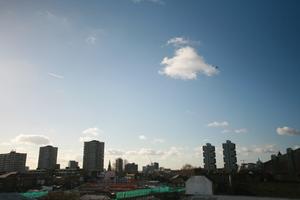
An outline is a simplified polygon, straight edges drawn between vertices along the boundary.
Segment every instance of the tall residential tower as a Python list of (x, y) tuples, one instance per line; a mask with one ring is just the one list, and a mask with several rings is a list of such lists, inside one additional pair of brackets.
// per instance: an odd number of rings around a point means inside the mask
[(52, 145), (46, 145), (48, 146), (40, 147), (39, 154), (38, 165), (38, 169), (51, 170), (52, 170), (56, 169), (57, 165), (57, 154), (58, 148), (56, 147), (50, 146)]
[(236, 148), (235, 144), (228, 140), (224, 143), (222, 144), (223, 148), (223, 152), (224, 166), (225, 171), (230, 173), (232, 172), (236, 172), (238, 167), (237, 166)]
[(202, 147), (203, 149), (203, 153), (204, 169), (206, 169), (208, 171), (215, 171), (216, 169), (216, 161), (215, 146), (214, 146), (209, 143), (206, 144), (206, 145)]
[(83, 170), (87, 172), (102, 172), (104, 168), (104, 142), (102, 142), (95, 140), (91, 140), (93, 141), (85, 142), (84, 141), (84, 146), (83, 165)]

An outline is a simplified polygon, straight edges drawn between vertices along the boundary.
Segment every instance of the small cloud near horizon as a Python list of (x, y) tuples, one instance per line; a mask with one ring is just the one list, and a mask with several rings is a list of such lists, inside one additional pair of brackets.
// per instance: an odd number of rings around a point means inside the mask
[(206, 125), (209, 127), (228, 127), (229, 125), (230, 124), (226, 121), (218, 122), (219, 121), (216, 121), (212, 122)]
[(277, 134), (280, 135), (296, 136), (300, 136), (300, 130), (295, 129), (290, 127), (285, 126), (283, 127), (278, 127), (276, 130)]

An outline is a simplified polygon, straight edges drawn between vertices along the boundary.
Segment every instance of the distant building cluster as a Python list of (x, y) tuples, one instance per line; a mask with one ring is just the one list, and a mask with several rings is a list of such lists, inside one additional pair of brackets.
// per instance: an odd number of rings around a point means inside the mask
[[(216, 147), (209, 143), (206, 144), (202, 147), (203, 153), (204, 170), (209, 173), (221, 172), (220, 170), (225, 173), (235, 173), (239, 171), (254, 171), (261, 170), (273, 176), (280, 174), (286, 177), (289, 176), (291, 180), (296, 175), (300, 174), (300, 150), (292, 150), (291, 148), (287, 149), (287, 153), (283, 155), (280, 152), (276, 155), (272, 155), (270, 161), (263, 163), (260, 160), (256, 163), (243, 163), (238, 167), (237, 162), (236, 145), (229, 140), (222, 144), (223, 152), (224, 168), (218, 170), (216, 163)], [(138, 164), (133, 162), (129, 163), (125, 160), (121, 158), (116, 159), (112, 166), (110, 160), (107, 170), (104, 169), (104, 161), (105, 143), (95, 140), (84, 142), (83, 162), (82, 169), (80, 167), (78, 162), (74, 160), (70, 160), (65, 170), (82, 170), (86, 174), (90, 176), (98, 176), (105, 172), (109, 172), (109, 179), (119, 176), (121, 177), (127, 174), (138, 174)], [(11, 172), (24, 172), (28, 170), (26, 166), (26, 153), (18, 153), (14, 150), (6, 154), (0, 154), (0, 173)], [(58, 148), (50, 145), (40, 147), (39, 152), (38, 163), (37, 170), (48, 171), (59, 170), (60, 166), (57, 162)], [(142, 174), (150, 174), (158, 172), (167, 171), (160, 167), (158, 162), (152, 162), (152, 163), (142, 167)]]

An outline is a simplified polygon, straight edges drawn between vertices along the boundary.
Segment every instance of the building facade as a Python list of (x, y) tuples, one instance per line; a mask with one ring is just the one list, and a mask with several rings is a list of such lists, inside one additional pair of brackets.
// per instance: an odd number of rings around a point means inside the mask
[(277, 155), (271, 155), (271, 160), (267, 161), (268, 162), (263, 163), (263, 170), (264, 174), (267, 174), (272, 176), (274, 180), (285, 181), (300, 181), (300, 148), (294, 150), (290, 148), (288, 148), (285, 154), (278, 153)]
[(95, 140), (91, 140), (93, 141), (85, 142), (84, 143), (84, 148), (83, 163), (83, 167), (84, 171), (91, 172), (102, 172), (104, 168), (104, 142), (102, 142)]
[(79, 169), (79, 167), (78, 162), (74, 160), (70, 160), (68, 164), (68, 168), (71, 169)]
[(125, 166), (125, 170), (124, 168), (125, 173), (132, 174), (134, 174), (138, 173), (138, 165), (134, 163), (127, 163)]
[(53, 170), (57, 168), (57, 156), (58, 148), (56, 147), (50, 146), (52, 145), (46, 145), (48, 146), (40, 147), (39, 151), (38, 168), (38, 169), (49, 170)]
[(236, 149), (236, 145), (230, 141), (228, 139), (225, 144), (224, 142), (222, 145), (223, 147), (223, 151), (224, 167), (225, 171), (229, 173), (234, 172), (236, 172), (238, 167), (237, 164)]
[(215, 146), (214, 146), (209, 143), (206, 144), (206, 145), (202, 147), (203, 151), (203, 155), (204, 169), (206, 169), (208, 171), (215, 171), (216, 169), (216, 161)]
[(20, 172), (24, 172), (25, 170), (26, 160), (27, 154), (25, 153), (18, 153), (14, 151), (9, 152), (11, 153), (4, 154), (0, 154), (0, 172), (15, 172), (13, 171)]
[(122, 174), (123, 172), (123, 159), (121, 158), (117, 158), (115, 164), (115, 170), (117, 174)]
[(158, 171), (159, 171), (159, 163), (155, 162), (153, 163), (150, 164), (152, 165), (147, 165), (142, 167), (142, 172), (145, 173), (152, 173)]

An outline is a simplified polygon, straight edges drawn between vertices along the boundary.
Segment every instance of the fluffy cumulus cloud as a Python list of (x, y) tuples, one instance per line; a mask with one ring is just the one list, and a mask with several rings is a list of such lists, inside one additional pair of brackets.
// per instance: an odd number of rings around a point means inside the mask
[(296, 136), (296, 135), (300, 136), (300, 130), (296, 130), (296, 129), (285, 126), (283, 127), (278, 127), (276, 130), (276, 131), (278, 134), (279, 135), (283, 135)]
[(226, 121), (219, 122), (215, 121), (213, 122), (212, 122), (206, 125), (209, 127), (228, 127), (229, 125), (230, 124)]
[(193, 47), (189, 46), (184, 46), (186, 47), (181, 47), (175, 51), (175, 55), (174, 56), (170, 58), (166, 57), (162, 59), (161, 65), (165, 66), (159, 72), (160, 74), (168, 76), (172, 78), (185, 80), (189, 80), (196, 79), (198, 74), (202, 74), (208, 76), (212, 76), (218, 74), (219, 72), (217, 68), (213, 66), (206, 63), (202, 56), (199, 55)]
[(88, 141), (98, 139), (98, 137), (103, 131), (97, 128), (98, 127), (95, 127), (86, 129), (82, 132), (82, 136), (79, 139), (80, 142)]
[(29, 135), (22, 134), (18, 135), (16, 138), (15, 137), (12, 141), (16, 143), (23, 144), (28, 144), (41, 145), (45, 145), (50, 143), (50, 142), (49, 138), (43, 135)]

